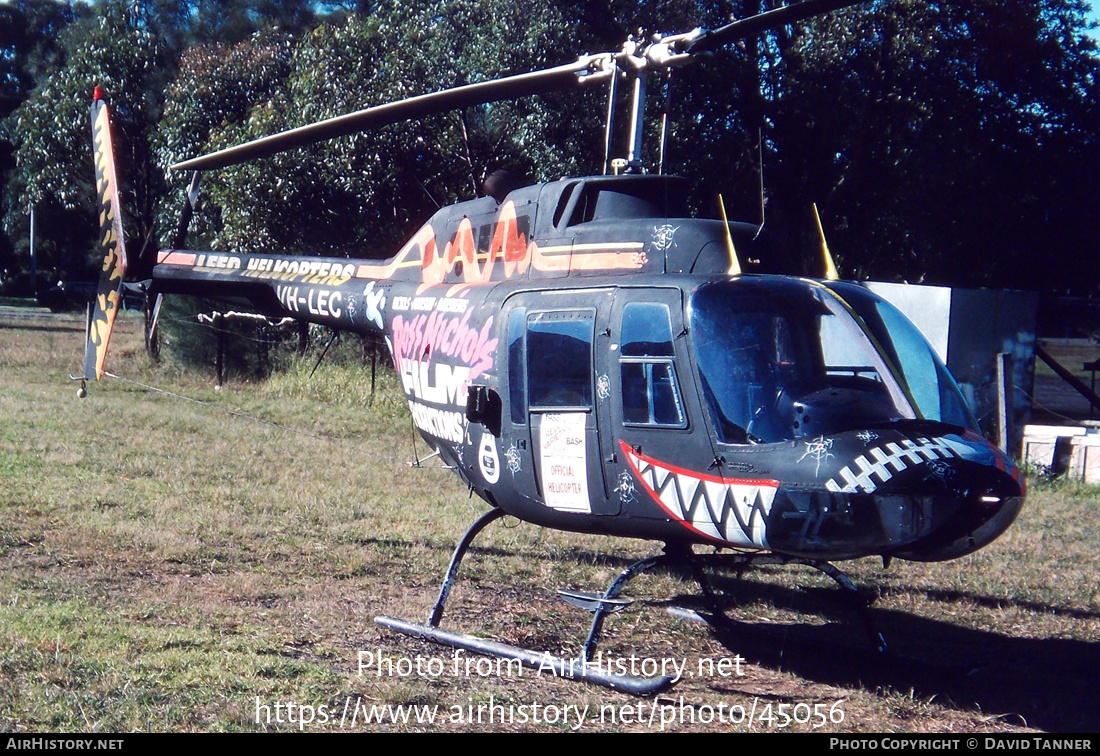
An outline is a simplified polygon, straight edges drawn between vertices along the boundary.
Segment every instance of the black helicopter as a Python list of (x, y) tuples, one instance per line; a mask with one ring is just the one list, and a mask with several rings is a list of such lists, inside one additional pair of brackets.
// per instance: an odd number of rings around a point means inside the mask
[[(753, 249), (756, 225), (688, 217), (684, 179), (645, 173), (639, 163), (645, 79), (708, 49), (855, 2), (851, 0), (806, 0), (722, 27), (628, 43), (621, 52), (586, 56), (577, 63), (382, 105), (181, 163), (175, 168), (194, 171), (179, 240), (198, 192), (200, 173), (328, 138), (451, 109), (565, 87), (626, 80), (635, 86), (626, 172), (522, 187), (442, 208), (393, 256), (380, 261), (165, 249), (151, 266), (126, 259), (107, 109), (98, 89), (92, 109), (101, 228), (107, 255), (89, 332), (84, 376), (99, 379), (123, 280), (141, 279), (150, 296), (178, 292), (247, 303), (262, 313), (298, 318), (345, 331), (384, 335), (420, 435), (490, 507), (459, 542), (431, 616), (424, 625), (381, 616), (378, 624), (441, 643), (512, 658), (545, 670), (548, 655), (443, 630), (439, 623), (460, 562), (476, 534), (503, 514), (549, 528), (662, 541), (665, 552), (630, 566), (600, 595), (563, 591), (561, 597), (595, 614), (580, 660), (552, 659), (554, 671), (642, 695), (665, 688), (673, 678), (636, 678), (588, 669), (606, 616), (627, 603), (618, 597), (629, 579), (654, 567), (687, 569), (714, 602), (702, 566), (713, 563), (740, 568), (762, 563), (806, 564), (822, 571), (851, 593), (856, 589), (830, 562), (867, 556), (937, 562), (962, 556), (989, 544), (1013, 522), (1024, 500), (1024, 477), (1009, 457), (983, 438), (955, 382), (922, 335), (898, 310), (857, 283), (778, 276), (741, 275), (737, 252)], [(716, 554), (694, 552), (695, 545), (717, 547)]]

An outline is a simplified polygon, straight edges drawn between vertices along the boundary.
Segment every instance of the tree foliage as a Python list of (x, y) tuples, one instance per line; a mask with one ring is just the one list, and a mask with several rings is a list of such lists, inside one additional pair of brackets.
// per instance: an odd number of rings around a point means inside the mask
[[(784, 197), (797, 196), (794, 184), (808, 185), (834, 224), (836, 244), (850, 274), (882, 278), (897, 277), (958, 285), (1036, 286), (1035, 265), (1062, 243), (1066, 229), (1080, 228), (1084, 216), (1064, 212), (1081, 186), (1059, 186), (1051, 171), (1064, 171), (1068, 141), (1091, 150), (1092, 171), (1098, 170), (1096, 137), (1083, 131), (1097, 102), (1095, 45), (1082, 36), (1082, 5), (1074, 0), (942, 2), (913, 3), (891, 0), (862, 13), (847, 11), (840, 22), (804, 37), (788, 57), (797, 65), (789, 71), (804, 95), (785, 109), (774, 131), (798, 164), (785, 178)], [(1079, 276), (1081, 267), (1068, 260), (1061, 271), (1042, 264), (1048, 288), (1058, 285), (1057, 276)]]
[[(533, 179), (561, 175), (578, 167), (577, 152), (560, 149), (586, 121), (597, 132), (598, 118), (560, 119), (566, 102), (497, 104), (393, 126), (228, 169), (211, 179), (207, 198), (221, 213), (217, 242), (234, 249), (260, 248), (279, 252), (311, 250), (329, 255), (385, 256), (438, 206), (476, 195), (487, 172), (499, 166)], [(351, 16), (319, 26), (297, 43), (284, 89), (256, 99), (246, 119), (231, 119), (211, 128), (202, 150), (215, 148), (430, 91), (556, 64), (576, 56), (573, 45), (565, 40), (568, 27), (553, 8), (531, 0), (491, 3), (456, 0), (447, 3), (406, 3), (384, 15)], [(183, 90), (195, 77), (185, 69)], [(288, 208), (309, 208), (305, 213), (288, 212)]]
[[(810, 203), (819, 205), (832, 249), (845, 275), (964, 285), (1004, 285), (1092, 291), (1100, 280), (1100, 231), (1088, 220), (1100, 197), (1096, 44), (1085, 33), (1084, 0), (877, 0), (718, 50), (672, 76), (666, 169), (699, 178), (693, 204), (708, 213), (720, 192), (737, 218), (759, 220), (763, 184), (766, 226), (779, 252), (762, 269), (815, 273)], [(167, 170), (182, 158), (411, 95), (562, 63), (586, 52), (618, 49), (629, 32), (678, 32), (700, 25), (710, 28), (772, 8), (776, 0), (732, 0), (704, 4), (687, 0), (565, 0), (552, 6), (530, 0), (297, 3), (245, 0), (224, 4), (177, 0), (147, 0), (139, 4), (99, 3), (94, 24), (81, 24), (64, 65), (43, 79), (18, 112), (18, 206), (53, 201), (63, 208), (89, 202), (87, 148), (84, 80), (94, 70), (109, 82), (130, 151), (122, 159), (144, 196), (132, 198), (144, 233), (154, 200), (161, 202), (160, 238), (170, 240), (186, 177)], [(437, 206), (475, 195), (486, 173), (500, 167), (535, 181), (602, 170), (605, 92), (557, 94), (467, 109), (294, 151), (204, 176), (204, 206), (193, 227), (192, 241), (235, 250), (386, 256)], [(659, 121), (663, 81), (651, 81), (649, 123)], [(658, 145), (654, 136), (646, 143), (646, 161), (655, 165)], [(622, 154), (624, 133), (615, 134), (615, 154)], [(625, 115), (625, 86), (617, 107)]]
[(98, 227), (94, 208), (94, 179), (90, 148), (90, 107), (93, 86), (102, 86), (109, 94), (115, 113), (116, 150), (125, 169), (125, 203), (132, 235), (141, 242), (152, 229), (151, 206), (161, 185), (149, 162), (147, 139), (157, 122), (156, 82), (165, 66), (156, 38), (141, 28), (123, 4), (105, 4), (102, 14), (66, 27), (62, 42), (66, 50), (65, 62), (54, 74), (47, 76), (15, 113), (16, 170), (8, 187), (11, 198), (7, 226), (14, 226), (33, 206), (56, 221), (40, 237), (46, 263), (78, 272), (90, 261), (92, 239)]
[[(0, 218), (11, 208), (10, 198), (15, 190), (7, 185), (15, 164), (14, 149), (5, 120), (29, 95), (37, 81), (47, 76), (62, 63), (64, 52), (60, 39), (62, 30), (72, 22), (84, 8), (48, 0), (18, 0), (0, 5), (0, 196), (4, 197), (0, 209)], [(26, 237), (24, 225), (18, 223), (0, 237), (0, 267), (15, 268), (15, 246), (12, 241), (19, 238), (19, 248)]]
[(288, 33), (312, 26), (315, 17), (310, 5), (282, 0), (238, 0), (216, 3), (195, 0), (102, 0), (93, 6), (73, 5), (71, 0), (21, 0), (0, 8), (0, 22), (0, 96), (10, 114), (0, 131), (0, 171), (5, 153), (12, 156), (4, 187), (4, 238), (13, 241), (16, 253), (26, 254), (27, 216), (32, 206), (38, 216), (40, 267), (54, 267), (68, 274), (89, 275), (84, 266), (95, 255), (92, 177), (88, 107), (94, 84), (103, 86), (115, 111), (116, 144), (123, 181), (126, 222), (138, 247), (154, 240), (154, 210), (166, 194), (163, 173), (152, 159), (166, 91), (175, 75), (180, 52), (208, 41), (211, 35), (221, 39), (247, 37), (262, 26), (279, 26)]
[[(1098, 97), (1096, 45), (1084, 35), (1083, 5), (1075, 0), (1025, 0), (958, 3), (917, 0), (886, 0), (839, 13), (736, 46), (721, 66), (709, 66), (689, 86), (674, 140), (704, 147), (689, 154), (696, 167), (706, 165), (703, 186), (713, 193), (723, 186), (743, 209), (758, 205), (758, 174), (763, 171), (767, 202), (766, 225), (781, 241), (777, 248), (798, 252), (798, 259), (778, 259), (780, 269), (807, 273), (805, 250), (813, 247), (810, 203), (821, 206), (832, 248), (847, 275), (962, 285), (1062, 287), (1079, 283), (1083, 261), (1066, 259), (1060, 267), (1042, 262), (1043, 279), (1033, 276), (1036, 265), (1072, 245), (1081, 253), (1100, 244), (1100, 236), (1086, 228), (1082, 194), (1100, 197), (1083, 178), (1100, 170), (1096, 137), (1088, 125), (1095, 120)], [(748, 3), (742, 13), (760, 11), (759, 3)], [(1089, 270), (1092, 287), (1100, 271)]]
[[(206, 150), (228, 145), (225, 134), (240, 129), (253, 110), (273, 100), (289, 75), (292, 46), (289, 36), (276, 32), (258, 32), (248, 39), (234, 45), (210, 44), (192, 46), (182, 57), (177, 75), (168, 90), (164, 112), (154, 143), (155, 160), (159, 170), (170, 177), (170, 191), (163, 196), (159, 215), (162, 234), (169, 241), (189, 177), (169, 170), (171, 165)], [(207, 203), (205, 212), (195, 214), (191, 230), (192, 238), (216, 246), (221, 240), (221, 214), (218, 207)]]
[(0, 118), (5, 117), (25, 99), (37, 81), (59, 65), (63, 53), (59, 41), (62, 30), (73, 21), (82, 10), (70, 4), (64, 4), (48, 0), (19, 0), (0, 5)]

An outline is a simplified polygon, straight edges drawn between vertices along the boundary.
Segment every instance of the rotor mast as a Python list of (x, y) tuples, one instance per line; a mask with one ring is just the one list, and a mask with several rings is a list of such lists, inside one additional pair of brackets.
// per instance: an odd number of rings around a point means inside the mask
[[(671, 35), (654, 34), (647, 44), (641, 30), (630, 36), (620, 52), (614, 55), (616, 75), (633, 80), (627, 164), (626, 171), (638, 173), (645, 171), (642, 161), (645, 101), (649, 76), (655, 71), (666, 74), (665, 85), (669, 87), (672, 69), (690, 63), (697, 54), (713, 50), (740, 39), (761, 34), (768, 30), (867, 1), (863, 0), (803, 0), (767, 12), (732, 22), (716, 29), (708, 30), (696, 28), (688, 32)], [(608, 116), (605, 132), (605, 173), (610, 151), (610, 137), (614, 112), (613, 103), (609, 103)], [(663, 170), (663, 158), (668, 131), (662, 127), (660, 150), (661, 157), (659, 170)], [(612, 83), (611, 101), (614, 97), (614, 83)]]
[[(687, 64), (691, 59), (691, 53), (677, 52), (678, 48), (686, 49), (704, 33), (697, 28), (689, 32), (670, 36), (654, 35), (649, 43), (641, 41), (642, 31), (630, 36), (619, 54), (615, 56), (616, 67), (624, 76), (633, 80), (627, 166), (628, 172), (643, 172), (642, 155), (642, 146), (647, 85), (651, 71), (665, 72), (670, 71), (672, 67)], [(606, 133), (610, 134), (613, 108), (609, 108)], [(662, 142), (666, 136), (662, 130)], [(660, 148), (663, 155), (664, 144)]]

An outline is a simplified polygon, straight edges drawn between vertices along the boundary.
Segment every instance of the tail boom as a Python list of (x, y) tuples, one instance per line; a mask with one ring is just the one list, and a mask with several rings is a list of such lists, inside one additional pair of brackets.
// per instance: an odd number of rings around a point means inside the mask
[(229, 301), (245, 300), (254, 308), (270, 315), (288, 316), (357, 333), (380, 333), (383, 329), (383, 314), (389, 285), (368, 274), (369, 266), (349, 259), (235, 254), (186, 250), (166, 250), (159, 253), (157, 265), (153, 269), (153, 290), (159, 293), (182, 293)]

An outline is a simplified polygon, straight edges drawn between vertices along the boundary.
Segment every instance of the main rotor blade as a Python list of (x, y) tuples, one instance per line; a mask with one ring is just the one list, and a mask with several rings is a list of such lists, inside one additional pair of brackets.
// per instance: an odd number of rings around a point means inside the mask
[(846, 7), (862, 3), (869, 0), (804, 0), (799, 2), (736, 21), (716, 29), (704, 32), (701, 36), (687, 47), (687, 52), (693, 53), (713, 50), (735, 41), (757, 35), (769, 30), (813, 16), (828, 13)]
[(543, 93), (571, 85), (604, 81), (614, 73), (615, 68), (610, 55), (585, 55), (573, 63), (542, 70), (440, 91), (370, 108), (283, 132), (175, 164), (171, 168), (182, 170), (210, 170), (228, 166), (329, 139), (464, 107)]

